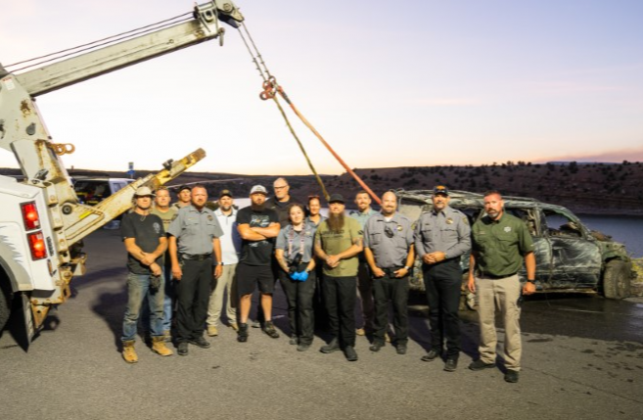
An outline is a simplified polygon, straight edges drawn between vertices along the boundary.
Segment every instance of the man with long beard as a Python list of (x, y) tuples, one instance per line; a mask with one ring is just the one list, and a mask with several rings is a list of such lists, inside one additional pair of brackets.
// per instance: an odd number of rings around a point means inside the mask
[(340, 194), (332, 194), (329, 200), (329, 217), (319, 225), (315, 238), (315, 253), (324, 264), (322, 288), (327, 307), (330, 331), (332, 335), (331, 341), (319, 350), (326, 354), (342, 349), (348, 361), (356, 361), (358, 357), (354, 349), (355, 341), (355, 317), (354, 312), (356, 296), (356, 286), (358, 266), (358, 254), (363, 251), (363, 232), (361, 226), (357, 220), (344, 216), (345, 200)]

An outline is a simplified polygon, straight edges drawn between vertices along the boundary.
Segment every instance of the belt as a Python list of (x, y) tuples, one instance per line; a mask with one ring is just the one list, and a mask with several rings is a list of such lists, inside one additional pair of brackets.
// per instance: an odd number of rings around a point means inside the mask
[(395, 272), (396, 271), (404, 267), (402, 266), (399, 266), (395, 267), (381, 268), (385, 273), (389, 275), (393, 275)]
[(203, 261), (207, 259), (212, 258), (212, 253), (209, 253), (205, 254), (193, 254), (195, 255), (189, 254), (182, 254), (181, 257), (183, 260), (198, 261)]
[(506, 278), (511, 277), (517, 274), (517, 272), (514, 272), (516, 273), (505, 275), (499, 276), (488, 273), (481, 273), (481, 278), (485, 278), (495, 280), (502, 279)]

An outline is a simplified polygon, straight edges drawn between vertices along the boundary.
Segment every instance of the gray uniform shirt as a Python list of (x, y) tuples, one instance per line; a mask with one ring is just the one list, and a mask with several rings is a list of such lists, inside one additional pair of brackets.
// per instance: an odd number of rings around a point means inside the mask
[(364, 246), (370, 248), (373, 253), (376, 265), (381, 268), (389, 268), (405, 266), (409, 248), (413, 244), (414, 236), (410, 220), (405, 216), (396, 212), (388, 222), (381, 213), (376, 213), (367, 220), (364, 227)]
[(301, 232), (295, 231), (292, 225), (288, 225), (279, 232), (276, 243), (276, 249), (283, 249), (285, 258), (290, 264), (292, 262), (297, 254), (301, 252), (303, 263), (308, 263), (312, 258), (316, 228), (311, 224), (305, 224)]
[(470, 235), (471, 229), (466, 215), (457, 210), (447, 206), (443, 211), (436, 213), (432, 210), (422, 213), (416, 225), (415, 232), (415, 244), (418, 257), (422, 258), (425, 254), (440, 251), (445, 253), (445, 258), (450, 259), (458, 257), (471, 249), (471, 239)]
[(194, 206), (190, 205), (180, 209), (177, 217), (171, 224), (167, 233), (175, 237), (178, 242), (178, 254), (182, 254), (199, 255), (213, 253), (213, 239), (223, 236), (223, 232), (217, 219), (212, 211), (204, 207), (202, 211), (198, 211)]

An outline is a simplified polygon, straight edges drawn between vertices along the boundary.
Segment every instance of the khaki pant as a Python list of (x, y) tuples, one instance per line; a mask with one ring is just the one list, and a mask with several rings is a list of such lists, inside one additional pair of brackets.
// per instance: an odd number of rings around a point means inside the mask
[(521, 332), (519, 323), (520, 309), (518, 303), (521, 293), (521, 287), (518, 276), (514, 275), (503, 279), (496, 279), (476, 278), (476, 283), (480, 329), (480, 344), (479, 348), (480, 358), (484, 363), (495, 363), (496, 356), (497, 338), (495, 323), (496, 312), (500, 312), (505, 328), (504, 355), (506, 369), (520, 371), (521, 349)]
[(230, 324), (237, 324), (236, 311), (237, 304), (234, 284), (234, 280), (237, 264), (232, 264), (222, 266), (222, 275), (217, 281), (215, 289), (212, 291), (209, 302), (207, 322), (208, 326), (216, 326), (218, 325), (223, 305), (224, 291), (227, 291), (226, 315)]

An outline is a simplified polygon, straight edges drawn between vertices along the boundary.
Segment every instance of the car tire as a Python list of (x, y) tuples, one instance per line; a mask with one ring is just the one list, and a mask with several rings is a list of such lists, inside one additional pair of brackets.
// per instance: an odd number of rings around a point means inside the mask
[(620, 300), (631, 296), (631, 286), (630, 282), (631, 272), (631, 263), (621, 260), (615, 259), (607, 262), (603, 275), (602, 286), (604, 298)]
[(7, 289), (7, 285), (5, 285), (2, 278), (4, 273), (0, 272), (0, 336), (9, 318), (11, 311), (11, 304), (10, 293)]

